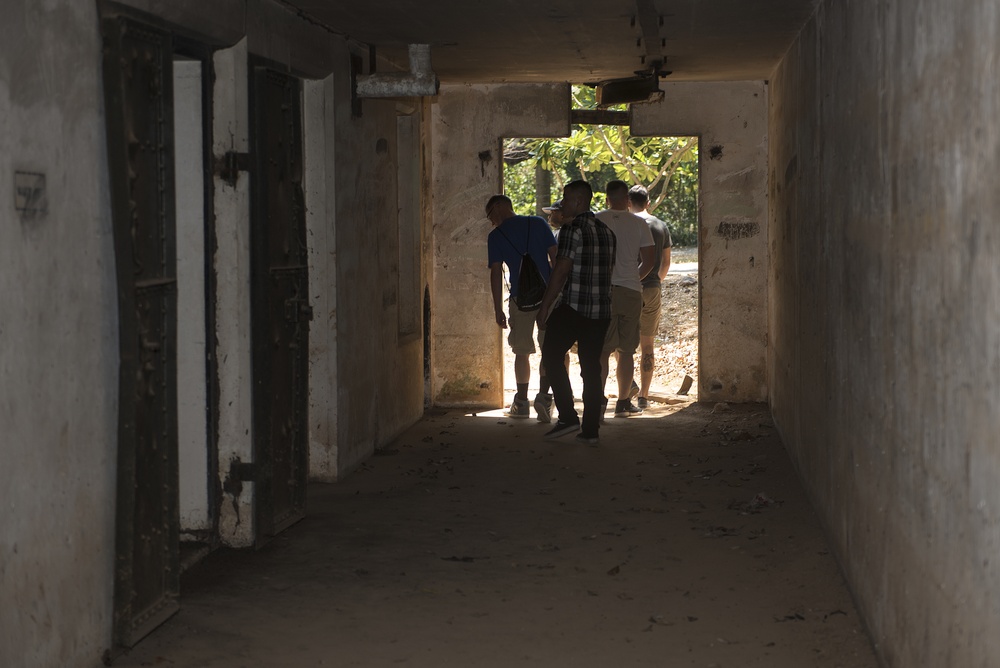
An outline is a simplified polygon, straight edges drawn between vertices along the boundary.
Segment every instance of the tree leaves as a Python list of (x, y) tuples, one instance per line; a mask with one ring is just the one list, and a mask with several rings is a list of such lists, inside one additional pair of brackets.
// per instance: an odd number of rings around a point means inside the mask
[[(573, 125), (571, 136), (562, 138), (509, 139), (504, 142), (505, 191), (515, 204), (515, 210), (536, 210), (547, 202), (535, 202), (534, 171), (536, 164), (553, 175), (549, 202), (558, 199), (565, 183), (576, 178), (583, 178), (591, 182), (596, 192), (602, 192), (608, 181), (617, 177), (630, 185), (643, 184), (650, 193), (649, 212), (667, 221), (676, 244), (692, 245), (697, 243), (698, 137), (634, 137), (627, 126), (603, 125)], [(575, 108), (588, 109), (597, 108), (593, 89), (574, 85), (572, 95)], [(596, 197), (593, 209), (602, 208), (603, 197)]]

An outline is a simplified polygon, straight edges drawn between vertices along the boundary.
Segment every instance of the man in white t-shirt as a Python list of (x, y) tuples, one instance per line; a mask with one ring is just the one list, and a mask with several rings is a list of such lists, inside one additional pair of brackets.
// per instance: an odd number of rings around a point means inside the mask
[(605, 340), (602, 359), (602, 380), (606, 386), (611, 352), (618, 351), (617, 375), (618, 395), (614, 413), (615, 417), (627, 417), (643, 412), (630, 401), (633, 395), (638, 393), (638, 385), (633, 390), (634, 354), (640, 343), (640, 318), (642, 307), (642, 279), (656, 263), (654, 241), (648, 225), (643, 219), (628, 210), (628, 186), (622, 180), (612, 180), (606, 187), (608, 209), (598, 213), (597, 218), (611, 228), (616, 237), (616, 261), (612, 276), (612, 316)]

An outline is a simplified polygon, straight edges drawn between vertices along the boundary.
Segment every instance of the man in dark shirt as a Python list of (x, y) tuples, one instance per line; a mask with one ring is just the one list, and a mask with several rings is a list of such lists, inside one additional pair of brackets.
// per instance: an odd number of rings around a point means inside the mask
[(648, 223), (654, 242), (654, 263), (650, 271), (642, 280), (642, 309), (640, 317), (640, 347), (641, 355), (640, 372), (641, 382), (637, 404), (640, 409), (647, 409), (649, 392), (655, 365), (654, 344), (661, 313), (662, 282), (670, 271), (672, 240), (667, 224), (646, 211), (649, 199), (647, 189), (640, 184), (629, 189), (629, 209)]
[[(521, 216), (514, 213), (511, 201), (507, 196), (498, 194), (491, 197), (485, 207), (486, 216), (495, 227), (488, 236), (488, 265), (491, 273), (490, 280), (496, 323), (502, 328), (510, 328), (508, 341), (515, 356), (516, 393), (507, 414), (514, 418), (529, 418), (529, 398), (527, 393), (530, 376), (530, 355), (536, 351), (533, 334), (536, 322), (535, 310), (521, 310), (514, 301), (519, 293), (519, 274), (522, 257), (527, 252), (536, 264), (544, 280), (548, 281), (551, 262), (555, 259), (556, 245), (553, 233), (544, 219), (537, 216)], [(539, 422), (550, 422), (551, 398), (548, 394), (549, 385), (544, 372), (544, 368), (540, 368), (539, 389), (534, 404)], [(502, 296), (503, 264), (507, 265), (510, 284), (508, 309), (509, 317), (504, 313)], [(544, 337), (539, 329), (539, 345), (543, 343)]]
[[(566, 185), (563, 192), (562, 213), (568, 222), (560, 229), (556, 261), (538, 315), (539, 326), (547, 331), (542, 347), (542, 362), (551, 385), (558, 414), (557, 424), (546, 434), (546, 438), (554, 438), (579, 430), (578, 441), (597, 444), (601, 409), (604, 400), (601, 373), (601, 353), (611, 314), (611, 277), (615, 262), (616, 240), (613, 232), (590, 211), (593, 190), (586, 181), (576, 180)], [(563, 359), (573, 343), (577, 343), (583, 383), (583, 400), (584, 406), (582, 426), (573, 402), (573, 393)]]

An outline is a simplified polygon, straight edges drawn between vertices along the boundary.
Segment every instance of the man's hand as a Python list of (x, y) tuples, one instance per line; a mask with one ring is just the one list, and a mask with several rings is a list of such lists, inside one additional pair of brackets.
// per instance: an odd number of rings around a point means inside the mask
[(502, 263), (498, 261), (490, 265), (491, 276), (490, 281), (491, 292), (495, 313), (495, 322), (503, 329), (507, 329), (507, 319), (503, 310), (502, 291)]
[(552, 307), (566, 282), (572, 269), (573, 261), (565, 257), (559, 257), (554, 266), (536, 318), (536, 322), (539, 330), (545, 330)]
[(543, 331), (546, 329), (548, 316), (551, 308), (551, 302), (546, 303), (544, 301), (538, 310), (536, 317), (536, 323), (539, 331)]

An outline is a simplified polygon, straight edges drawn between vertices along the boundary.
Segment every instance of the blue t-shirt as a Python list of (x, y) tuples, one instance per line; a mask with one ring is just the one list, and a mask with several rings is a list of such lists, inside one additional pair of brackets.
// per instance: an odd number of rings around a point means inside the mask
[(488, 235), (488, 267), (497, 262), (503, 262), (508, 268), (510, 287), (510, 296), (515, 297), (518, 293), (518, 280), (522, 255), (527, 251), (535, 262), (544, 280), (548, 282), (550, 274), (550, 268), (548, 252), (556, 243), (553, 233), (547, 222), (541, 217), (516, 215), (506, 219)]

